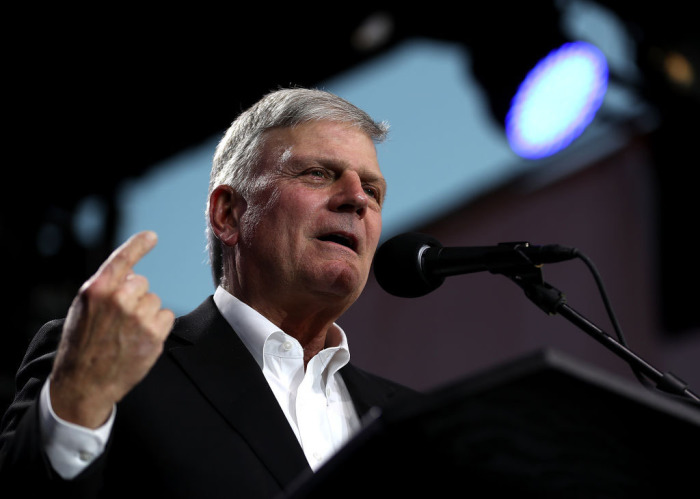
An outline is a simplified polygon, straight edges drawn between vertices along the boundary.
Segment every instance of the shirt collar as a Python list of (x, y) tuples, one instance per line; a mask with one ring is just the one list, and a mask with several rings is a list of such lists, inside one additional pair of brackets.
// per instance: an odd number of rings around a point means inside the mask
[[(261, 368), (263, 368), (263, 355), (265, 342), (274, 332), (280, 332), (286, 335), (282, 330), (254, 309), (238, 299), (220, 286), (218, 286), (213, 298), (217, 308), (242, 341)], [(349, 359), (349, 348), (346, 335), (340, 326), (334, 323), (333, 327), (337, 329), (337, 334), (329, 336), (335, 339), (334, 344), (326, 345), (326, 348), (334, 347), (334, 352), (339, 350), (346, 353), (340, 357), (344, 359), (343, 366)], [(324, 364), (328, 363), (327, 359)]]

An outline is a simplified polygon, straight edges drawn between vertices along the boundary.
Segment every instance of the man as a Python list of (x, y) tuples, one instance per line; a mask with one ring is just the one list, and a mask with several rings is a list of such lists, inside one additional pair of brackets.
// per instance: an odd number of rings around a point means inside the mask
[(372, 407), (390, 404), (411, 391), (349, 365), (348, 341), (336, 321), (357, 298), (365, 285), (381, 230), (381, 208), (387, 189), (377, 161), (375, 143), (383, 140), (388, 130), (354, 106), (327, 92), (294, 88), (269, 94), (235, 120), (218, 146), (213, 163), (207, 209), (209, 245), (216, 292), (193, 312), (177, 320), (148, 289), (147, 279), (132, 272), (135, 263), (156, 244), (153, 232), (138, 233), (116, 250), (80, 290), (65, 320), (49, 323), (36, 334), (18, 374), (18, 394), (3, 420), (0, 459), (1, 480), (18, 484), (29, 494), (41, 490), (54, 495), (120, 497), (151, 494), (167, 497), (274, 497), (319, 467), (359, 430), (362, 418)]

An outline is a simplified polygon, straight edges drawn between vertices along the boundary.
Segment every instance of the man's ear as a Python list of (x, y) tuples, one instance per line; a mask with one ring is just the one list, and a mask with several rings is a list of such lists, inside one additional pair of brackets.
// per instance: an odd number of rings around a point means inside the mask
[(220, 185), (212, 191), (209, 201), (209, 217), (211, 229), (220, 241), (227, 246), (234, 246), (238, 241), (240, 230), (240, 220), (247, 206), (246, 200), (236, 192), (232, 187), (225, 185)]

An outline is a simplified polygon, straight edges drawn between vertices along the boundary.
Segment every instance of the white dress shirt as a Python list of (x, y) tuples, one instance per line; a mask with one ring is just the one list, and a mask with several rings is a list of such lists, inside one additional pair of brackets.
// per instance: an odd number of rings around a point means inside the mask
[[(350, 359), (346, 335), (336, 323), (328, 337), (326, 348), (313, 357), (304, 369), (303, 349), (297, 340), (285, 333), (256, 311), (219, 287), (214, 294), (214, 302), (219, 310), (238, 335), (256, 360), (302, 448), (311, 468), (315, 470), (340, 448), (360, 427), (359, 419), (339, 371)], [(39, 403), (42, 437), (48, 458), (56, 472), (65, 479), (74, 478), (104, 451), (116, 414), (116, 406), (107, 422), (100, 428), (92, 430), (62, 420), (52, 410), (49, 394), (49, 379), (42, 388)]]
[(298, 341), (285, 333), (263, 316), (219, 287), (215, 293), (214, 300), (222, 314), (236, 332), (260, 366), (265, 377), (300, 444), (312, 469), (316, 469), (341, 447), (359, 428), (359, 420), (346, 387), (338, 371), (349, 361), (350, 356), (346, 335), (340, 327), (334, 324), (332, 333), (327, 337), (335, 340), (310, 360), (304, 370), (304, 352)]

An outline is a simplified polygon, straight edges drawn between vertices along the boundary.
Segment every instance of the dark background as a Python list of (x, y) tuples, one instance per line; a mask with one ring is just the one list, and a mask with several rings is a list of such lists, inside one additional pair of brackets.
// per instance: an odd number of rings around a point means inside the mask
[[(379, 9), (345, 8), (340, 14), (281, 6), (250, 6), (240, 9), (186, 5), (168, 10), (46, 7), (9, 10), (5, 20), (5, 145), (7, 149), (0, 224), (6, 295), (0, 359), (0, 410), (10, 401), (13, 375), (31, 336), (44, 321), (63, 315), (77, 289), (115, 246), (114, 231), (120, 215), (113, 199), (119, 179), (142, 176), (154, 163), (222, 131), (244, 109), (269, 90), (289, 85), (312, 86), (371, 58), (409, 38), (424, 37), (463, 43), (474, 51), (475, 71), (481, 67), (476, 51), (484, 57), (515, 39), (522, 48), (552, 35), (557, 16), (555, 2), (515, 3), (475, 8), (465, 14), (458, 8), (382, 9), (393, 21), (394, 30), (387, 42), (368, 50), (360, 50), (350, 42), (357, 27)], [(637, 64), (645, 77), (634, 86), (657, 110), (659, 123), (653, 132), (641, 134), (624, 150), (549, 188), (524, 192), (525, 178), (420, 229), (432, 232), (448, 244), (481, 244), (486, 241), (512, 240), (515, 233), (529, 227), (528, 240), (580, 241), (601, 264), (624, 323), (633, 330), (631, 343), (665, 367), (679, 367), (681, 376), (700, 385), (700, 376), (690, 352), (698, 352), (697, 283), (699, 272), (693, 258), (697, 227), (696, 191), (698, 85), (680, 89), (667, 79), (660, 61), (672, 50), (681, 50), (697, 62), (699, 37), (688, 2), (668, 0), (660, 6), (633, 2), (597, 2), (613, 10), (625, 23), (637, 46)], [(618, 359), (598, 360), (602, 348), (561, 322), (544, 317), (505, 284), (489, 276), (486, 289), (465, 309), (459, 283), (450, 283), (430, 297), (409, 302), (384, 295), (371, 279), (366, 296), (349, 312), (346, 328), (363, 331), (353, 343), (353, 355), (373, 369), (415, 386), (428, 387), (488, 365), (535, 345), (556, 345), (560, 334), (577, 338), (560, 346), (620, 372)], [(102, 198), (108, 208), (108, 225), (98, 243), (84, 248), (72, 234), (69, 226), (76, 205), (88, 194)], [(61, 248), (48, 258), (37, 249), (38, 232), (49, 222), (63, 231)], [(585, 288), (582, 303), (601, 303), (584, 270), (561, 275), (567, 290)], [(536, 330), (523, 342), (496, 331)], [(516, 52), (509, 57), (512, 68), (525, 63)], [(506, 80), (504, 74), (489, 85), (496, 92)], [(566, 221), (567, 231), (557, 233), (556, 221)], [(464, 339), (465, 326), (481, 331)], [(471, 357), (455, 351), (461, 340)], [(433, 319), (427, 327), (414, 314)], [(442, 348), (424, 349), (426, 339)], [(540, 329), (566, 330), (539, 335)], [(455, 357), (447, 365), (443, 355)]]

